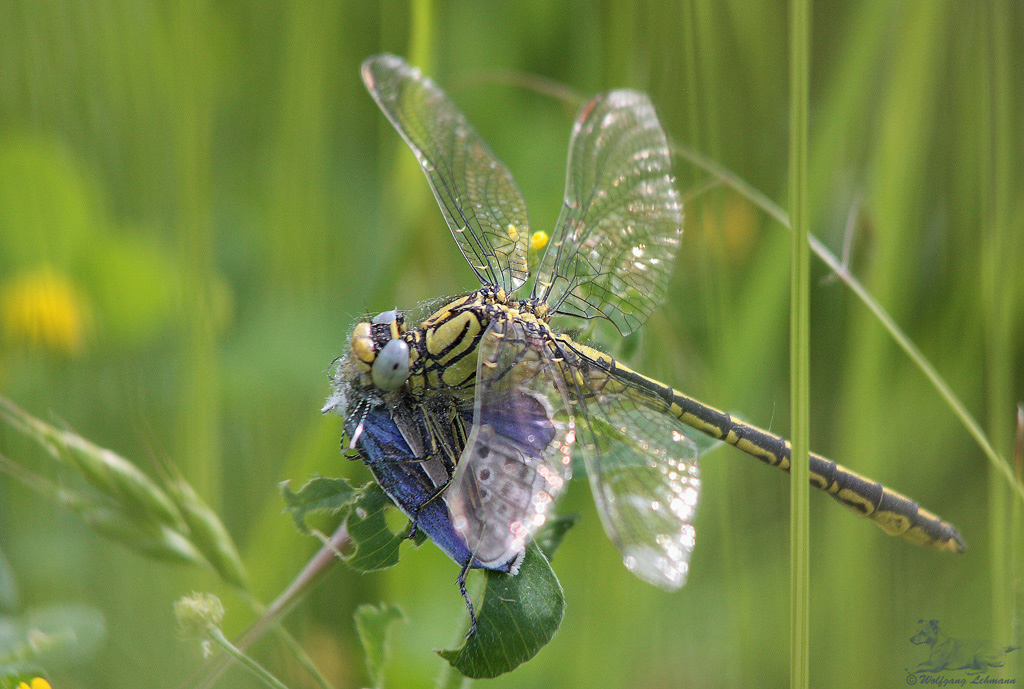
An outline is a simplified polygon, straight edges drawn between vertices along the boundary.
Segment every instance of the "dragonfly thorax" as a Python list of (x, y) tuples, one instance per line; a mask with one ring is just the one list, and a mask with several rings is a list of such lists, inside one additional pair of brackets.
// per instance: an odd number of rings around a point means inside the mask
[(370, 320), (358, 323), (352, 330), (349, 358), (350, 383), (364, 389), (371, 388), (382, 394), (402, 389), (416, 395), (438, 390), (447, 390), (458, 396), (460, 390), (471, 390), (476, 374), (478, 345), (487, 328), (495, 318), (512, 319), (546, 330), (547, 305), (530, 300), (509, 299), (503, 288), (487, 287), (452, 300), (431, 314), (416, 327), (407, 327), (404, 315), (394, 310), (382, 312)]

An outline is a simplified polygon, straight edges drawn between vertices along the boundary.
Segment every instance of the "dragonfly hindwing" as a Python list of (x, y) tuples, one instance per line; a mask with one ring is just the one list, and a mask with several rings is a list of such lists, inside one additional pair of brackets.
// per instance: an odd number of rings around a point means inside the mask
[(578, 447), (583, 456), (597, 510), (607, 534), (621, 552), (625, 566), (642, 579), (670, 590), (679, 589), (685, 582), (695, 539), (694, 519), (700, 490), (700, 482), (697, 462), (702, 450), (691, 436), (694, 431), (666, 413), (664, 402), (625, 378), (616, 375), (585, 353), (581, 346), (576, 352), (586, 373), (577, 377), (571, 393), (576, 399)]
[(574, 423), (567, 404), (561, 362), (548, 347), (551, 343), (546, 330), (504, 314), (492, 321), (480, 342), (474, 421), (450, 487), (445, 494), (456, 528), (463, 534), (474, 557), (486, 567), (507, 562), (519, 556), (531, 536), (543, 525), (554, 503), (571, 476), (571, 454), (575, 436)]

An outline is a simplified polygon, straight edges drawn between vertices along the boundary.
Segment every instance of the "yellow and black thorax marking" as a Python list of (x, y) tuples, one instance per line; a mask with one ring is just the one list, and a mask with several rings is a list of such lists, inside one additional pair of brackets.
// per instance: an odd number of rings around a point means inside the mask
[(475, 384), (478, 361), (478, 348), (487, 329), (493, 320), (515, 321), (541, 331), (549, 342), (554, 338), (546, 322), (547, 306), (536, 302), (509, 299), (503, 288), (487, 287), (450, 302), (423, 321), (419, 329), (411, 333), (410, 348), (416, 352), (410, 371), (409, 387), (413, 394), (442, 389), (463, 390), (472, 395)]
[(350, 347), (350, 357), (361, 377), (361, 384), (372, 387), (370, 373), (377, 355), (390, 340), (402, 338), (407, 344), (409, 351), (409, 374), (407, 391), (415, 396), (445, 389), (454, 395), (472, 397), (476, 380), (479, 345), (490, 323), (497, 318), (527, 324), (531, 329), (539, 330), (547, 341), (554, 342), (554, 337), (546, 322), (547, 306), (538, 302), (509, 299), (505, 291), (495, 287), (485, 287), (449, 302), (429, 316), (416, 328), (408, 329), (401, 313), (379, 322), (361, 322), (354, 327)]

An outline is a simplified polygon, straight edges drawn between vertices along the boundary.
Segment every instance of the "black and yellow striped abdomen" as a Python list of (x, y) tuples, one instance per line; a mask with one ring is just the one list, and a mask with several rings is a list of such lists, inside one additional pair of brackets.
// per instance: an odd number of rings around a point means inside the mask
[[(591, 363), (588, 378), (592, 387), (628, 395), (675, 417), (688, 426), (731, 445), (768, 464), (789, 472), (791, 460), (790, 442), (781, 437), (741, 421), (732, 415), (700, 402), (618, 363), (610, 356), (560, 336), (559, 340)], [(900, 536), (916, 544), (957, 552), (965, 550), (965, 543), (956, 528), (920, 506), (913, 500), (815, 453), (810, 453), (810, 479), (813, 486), (824, 491), (850, 510), (875, 522), (888, 534)], [(608, 381), (597, 381), (606, 376)]]

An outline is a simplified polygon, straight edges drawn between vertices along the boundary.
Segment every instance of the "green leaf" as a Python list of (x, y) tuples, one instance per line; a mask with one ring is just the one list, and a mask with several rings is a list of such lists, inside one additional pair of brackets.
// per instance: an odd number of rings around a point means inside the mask
[(370, 484), (359, 491), (350, 507), (347, 519), (348, 534), (351, 540), (351, 548), (343, 557), (347, 565), (360, 572), (369, 572), (387, 568), (397, 564), (399, 557), (399, 546), (405, 537), (406, 531), (396, 534), (388, 526), (385, 513), (392, 505), (390, 498), (375, 484)]
[(393, 622), (406, 619), (400, 607), (390, 604), (383, 604), (379, 607), (367, 604), (359, 606), (354, 615), (356, 628), (363, 646), (368, 673), (373, 687), (378, 688), (383, 687), (383, 672), (390, 655), (390, 648), (387, 638), (388, 629)]
[(399, 547), (407, 532), (395, 533), (387, 525), (386, 512), (392, 505), (391, 500), (376, 483), (372, 482), (360, 488), (353, 488), (346, 479), (317, 476), (310, 480), (297, 492), (292, 492), (285, 481), (280, 485), (286, 506), (301, 532), (311, 533), (304, 520), (311, 512), (342, 512), (348, 534), (348, 542), (341, 556), (344, 562), (357, 571), (365, 573), (394, 566), (399, 560)]
[(465, 676), (476, 679), (495, 677), (510, 671), (531, 658), (551, 639), (560, 625), (564, 611), (563, 591), (543, 552), (535, 540), (528, 546), (519, 571), (516, 575), (487, 571), (487, 584), (477, 618), (477, 628), (460, 649), (439, 651), (440, 655)]
[(298, 529), (304, 533), (310, 533), (305, 523), (306, 516), (311, 513), (327, 511), (336, 512), (349, 508), (354, 500), (358, 489), (353, 488), (349, 482), (342, 478), (331, 478), (316, 476), (311, 479), (297, 492), (291, 491), (288, 480), (281, 483), (280, 487), (286, 506), (286, 511), (290, 513)]
[(579, 520), (579, 514), (563, 514), (548, 519), (545, 525), (533, 538), (548, 560), (552, 559), (555, 551), (560, 545), (565, 535), (571, 527)]

